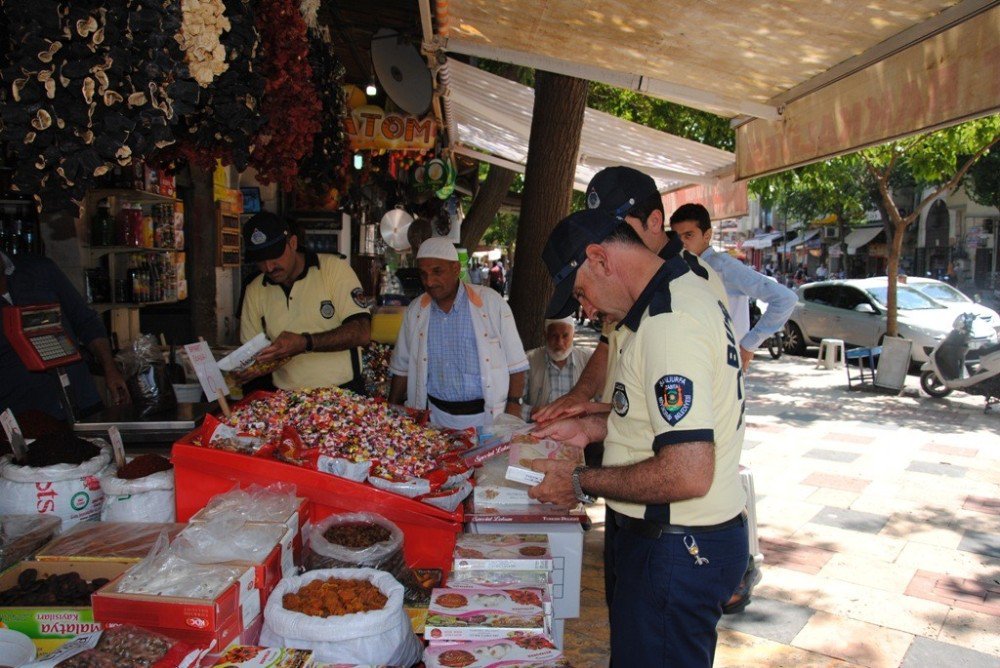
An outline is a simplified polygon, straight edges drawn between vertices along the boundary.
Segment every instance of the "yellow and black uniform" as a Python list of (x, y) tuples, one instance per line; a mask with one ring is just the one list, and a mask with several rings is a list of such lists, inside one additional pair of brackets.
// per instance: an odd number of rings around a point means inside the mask
[[(273, 341), (282, 331), (297, 333), (314, 333), (332, 330), (355, 318), (370, 318), (370, 313), (362, 300), (363, 292), (358, 278), (348, 262), (337, 255), (319, 254), (307, 251), (305, 255), (305, 269), (290, 288), (274, 282), (265, 275), (258, 276), (246, 288), (241, 316), (241, 339), (244, 343), (262, 331)], [(282, 389), (302, 389), (345, 385), (360, 378), (360, 348), (334, 352), (308, 352), (297, 355), (273, 373), (274, 385)]]

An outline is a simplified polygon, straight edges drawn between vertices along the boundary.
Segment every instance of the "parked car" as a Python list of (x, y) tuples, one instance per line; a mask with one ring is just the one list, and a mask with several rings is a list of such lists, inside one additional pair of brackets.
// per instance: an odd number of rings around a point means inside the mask
[[(804, 285), (797, 289), (798, 301), (785, 328), (785, 351), (792, 354), (803, 354), (807, 346), (818, 346), (823, 338), (841, 339), (851, 346), (870, 347), (879, 345), (887, 330), (887, 277), (823, 281)], [(911, 362), (924, 363), (935, 345), (951, 331), (955, 316), (952, 310), (907, 285), (897, 285), (897, 316), (898, 332), (901, 337), (912, 341)], [(977, 321), (971, 345), (977, 347), (997, 342), (997, 332), (985, 323)]]
[(977, 317), (1000, 333), (1000, 315), (994, 310), (983, 304), (977, 303), (962, 292), (947, 283), (935, 279), (920, 277), (907, 277), (906, 285), (916, 290), (951, 309), (956, 316), (966, 313), (974, 313)]

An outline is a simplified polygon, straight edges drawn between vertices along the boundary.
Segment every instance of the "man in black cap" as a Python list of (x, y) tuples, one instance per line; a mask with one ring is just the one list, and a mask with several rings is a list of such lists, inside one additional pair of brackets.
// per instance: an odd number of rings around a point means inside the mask
[(598, 209), (574, 213), (556, 225), (542, 254), (556, 288), (547, 315), (556, 318), (572, 312), (578, 301), (589, 316), (598, 310), (617, 322), (611, 414), (591, 414), (559, 420), (539, 427), (534, 434), (581, 447), (604, 439), (603, 468), (576, 467), (569, 461), (535, 460), (532, 467), (546, 477), (528, 493), (538, 501), (564, 504), (604, 497), (614, 513), (618, 531), (612, 547), (617, 581), (611, 605), (611, 651), (615, 666), (712, 666), (717, 636), (716, 627), (724, 605), (741, 580), (748, 558), (745, 494), (737, 473), (743, 438), (743, 390), (739, 355), (725, 303), (680, 255), (665, 261), (647, 248), (633, 228), (610, 213)]
[[(241, 339), (244, 343), (263, 331), (272, 342), (256, 358), (258, 363), (288, 361), (273, 372), (274, 385), (282, 389), (298, 389), (339, 386), (358, 391), (362, 390), (360, 356), (360, 347), (369, 344), (371, 318), (358, 277), (345, 259), (337, 255), (320, 254), (301, 248), (297, 235), (292, 232), (286, 222), (271, 212), (261, 212), (249, 219), (243, 227), (244, 259), (256, 263), (262, 274), (246, 287), (241, 315)], [(249, 380), (251, 376), (243, 375), (240, 380)]]

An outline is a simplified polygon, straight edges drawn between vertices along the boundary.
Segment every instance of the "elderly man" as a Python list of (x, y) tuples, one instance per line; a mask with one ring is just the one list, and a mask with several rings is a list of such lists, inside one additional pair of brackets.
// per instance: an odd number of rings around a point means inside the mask
[(448, 428), (461, 429), (488, 425), (503, 411), (520, 417), (525, 374), (528, 364), (509, 305), (492, 289), (461, 283), (457, 250), (447, 238), (435, 237), (422, 242), (417, 254), (417, 266), (426, 292), (410, 304), (405, 315), (390, 365), (392, 377), (389, 399), (391, 403), (401, 404), (405, 398), (407, 406), (420, 409), (430, 408), (432, 423)]
[(569, 392), (579, 379), (593, 352), (574, 345), (575, 319), (571, 316), (560, 319), (546, 319), (545, 324), (545, 335), (546, 345), (530, 350), (527, 355), (529, 364), (527, 390), (525, 401), (533, 409), (542, 407), (563, 396)]
[(611, 606), (611, 645), (613, 665), (709, 667), (713, 662), (721, 609), (739, 583), (748, 559), (745, 494), (737, 471), (744, 433), (741, 364), (726, 304), (681, 256), (665, 261), (645, 246), (633, 228), (606, 212), (593, 210), (574, 213), (554, 227), (542, 255), (556, 286), (548, 313), (562, 313), (580, 303), (589, 315), (598, 310), (617, 322), (611, 413), (563, 419), (538, 428), (535, 434), (580, 447), (598, 440), (605, 440), (604, 462), (601, 468), (576, 467), (572, 461), (537, 459), (531, 465), (546, 477), (528, 493), (538, 501), (565, 504), (605, 497), (619, 529), (612, 545), (617, 581)]

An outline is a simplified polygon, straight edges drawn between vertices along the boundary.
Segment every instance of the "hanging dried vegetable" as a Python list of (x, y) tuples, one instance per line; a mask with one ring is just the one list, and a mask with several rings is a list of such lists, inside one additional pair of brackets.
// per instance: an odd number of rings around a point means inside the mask
[(312, 72), (308, 60), (309, 52), (305, 25), (295, 0), (260, 0), (257, 5), (256, 24), (261, 40), (255, 63), (266, 80), (265, 94), (261, 104), (261, 113), (268, 119), (252, 148), (250, 164), (257, 170), (259, 182), (266, 184), (276, 182), (287, 190), (293, 189), (298, 170), (298, 163), (313, 147), (313, 137), (320, 129), (321, 104), (312, 81)]
[(220, 40), (222, 33), (230, 29), (230, 22), (224, 13), (225, 7), (222, 0), (181, 0), (181, 7), (183, 14), (181, 29), (177, 37), (177, 41), (184, 52), (191, 76), (203, 87), (208, 86), (219, 75), (228, 69), (224, 47)]
[(343, 88), (345, 69), (336, 56), (325, 33), (318, 30), (309, 30), (309, 60), (313, 74), (313, 82), (322, 104), (321, 128), (315, 135), (311, 152), (299, 164), (299, 175), (305, 187), (318, 195), (329, 190), (342, 181), (341, 169), (343, 165), (345, 142), (344, 119), (347, 113), (345, 94)]

